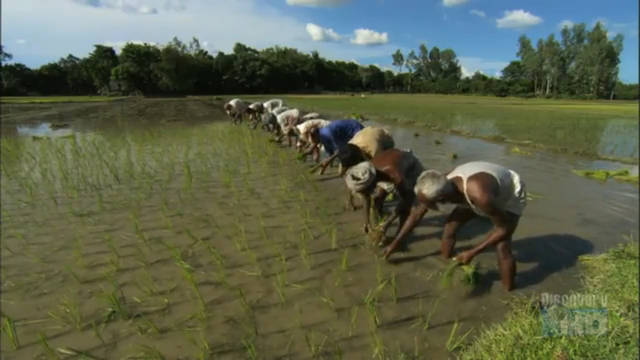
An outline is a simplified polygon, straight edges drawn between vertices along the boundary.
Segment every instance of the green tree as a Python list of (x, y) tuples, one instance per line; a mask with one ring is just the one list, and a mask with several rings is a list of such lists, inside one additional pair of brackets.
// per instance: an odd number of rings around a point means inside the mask
[(4, 64), (0, 68), (2, 83), (2, 94), (10, 96), (23, 95), (27, 95), (36, 92), (36, 78), (34, 72), (23, 64), (18, 63), (16, 64)]
[(12, 59), (13, 58), (12, 54), (9, 53), (4, 50), (4, 46), (2, 45), (0, 45), (0, 62), (3, 63)]
[(399, 67), (398, 68), (398, 72), (402, 72), (402, 68), (405, 64), (405, 61), (404, 56), (400, 49), (397, 49), (395, 53), (393, 55), (392, 53), (393, 66)]
[(140, 92), (144, 94), (150, 94), (157, 93), (159, 80), (156, 71), (153, 71), (161, 59), (161, 51), (155, 46), (148, 44), (138, 44), (128, 43), (123, 48), (119, 57), (119, 65), (112, 70), (112, 78), (122, 83), (125, 92), (130, 93)]
[(94, 51), (88, 55), (87, 62), (88, 70), (93, 80), (95, 88), (101, 91), (106, 88), (108, 89), (111, 77), (112, 69), (118, 66), (118, 58), (113, 48), (108, 46), (98, 45), (94, 45)]
[(64, 70), (66, 74), (67, 89), (70, 94), (80, 95), (85, 94), (95, 94), (97, 90), (94, 85), (93, 80), (88, 70), (87, 60), (78, 58), (70, 54), (68, 56), (59, 60), (58, 63)]
[(537, 65), (538, 63), (538, 55), (533, 47), (529, 38), (525, 35), (521, 35), (518, 40), (519, 44), (517, 55), (521, 60), (522, 65), (526, 73), (526, 76), (533, 81), (533, 85), (534, 93), (537, 92), (539, 82), (537, 77), (538, 75)]

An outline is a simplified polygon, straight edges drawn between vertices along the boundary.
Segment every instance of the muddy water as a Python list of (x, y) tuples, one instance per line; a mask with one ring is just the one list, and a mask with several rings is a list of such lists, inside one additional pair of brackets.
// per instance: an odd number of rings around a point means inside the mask
[[(518, 263), (518, 281), (521, 286), (520, 292), (545, 291), (563, 292), (575, 285), (577, 272), (576, 261), (578, 256), (587, 253), (604, 251), (623, 240), (623, 235), (631, 235), (637, 238), (638, 220), (638, 186), (613, 180), (604, 184), (572, 174), (572, 169), (609, 169), (628, 168), (633, 175), (638, 173), (638, 165), (628, 165), (604, 161), (594, 161), (568, 155), (554, 154), (527, 149), (532, 154), (528, 155), (513, 154), (511, 145), (490, 143), (482, 140), (440, 134), (409, 127), (393, 127), (392, 132), (399, 147), (412, 149), (425, 167), (448, 171), (465, 162), (481, 160), (499, 163), (517, 171), (521, 176), (533, 198), (529, 202), (514, 237), (514, 249)], [(489, 225), (481, 220), (462, 228), (468, 234), (459, 242), (462, 247), (479, 242)], [(426, 219), (424, 225), (415, 232), (414, 239), (434, 243), (428, 247), (435, 249), (440, 228), (428, 225), (432, 220)], [(480, 255), (479, 262), (492, 266), (495, 261), (492, 253)], [(451, 159), (454, 152), (458, 159)], [(450, 210), (443, 208), (443, 214)]]
[[(153, 351), (160, 351), (167, 359), (208, 357), (236, 359), (247, 358), (252, 346), (261, 358), (311, 359), (315, 350), (327, 358), (370, 359), (378, 342), (391, 358), (418, 353), (418, 358), (453, 358), (445, 346), (456, 321), (460, 324), (458, 335), (502, 319), (508, 308), (502, 302), (510, 297), (500, 287), (492, 250), (477, 257), (482, 279), (474, 290), (456, 283), (443, 289), (440, 274), (447, 264), (438, 257), (439, 237), (446, 212), (428, 215), (410, 238), (410, 252), (395, 254), (390, 264), (377, 260), (360, 231), (361, 214), (343, 210), (344, 186), (334, 175), (306, 177), (307, 165), (298, 163), (291, 152), (268, 142), (265, 135), (210, 120), (222, 118), (212, 106), (188, 102), (180, 103), (182, 115), (175, 110), (176, 102), (158, 101), (100, 107), (100, 112), (78, 110), (56, 113), (76, 133), (79, 152), (69, 151), (70, 160), (49, 154), (64, 147), (70, 139), (34, 140), (31, 132), (12, 146), (23, 156), (9, 159), (10, 176), (3, 167), (2, 208), (2, 312), (14, 319), (21, 343), (14, 352), (3, 335), (2, 358), (22, 359), (48, 353), (38, 335), (43, 332), (54, 352), (59, 348), (81, 350), (102, 358), (153, 357)], [(427, 167), (448, 170), (464, 161), (489, 160), (517, 169), (536, 199), (531, 200), (513, 240), (518, 269), (516, 294), (563, 293), (578, 286), (577, 256), (607, 249), (638, 228), (638, 188), (632, 185), (612, 181), (603, 184), (571, 174), (571, 169), (622, 166), (539, 152), (526, 156), (512, 154), (508, 146), (405, 127), (392, 128), (398, 147), (411, 148)], [(462, 228), (457, 248), (462, 250), (480, 241), (491, 225), (479, 219)], [(122, 300), (133, 314), (122, 319), (105, 316), (114, 306), (106, 301), (116, 281)], [(375, 293), (380, 324), (375, 327), (363, 299)], [(204, 304), (199, 302), (180, 263), (191, 268)], [(40, 192), (29, 188), (24, 178), (42, 187)], [(284, 304), (277, 290), (278, 281), (283, 282)], [(97, 158), (118, 166), (118, 170), (101, 165)], [(137, 123), (128, 118), (142, 119), (145, 129), (141, 132)], [(388, 281), (380, 292), (373, 291), (384, 279)], [(428, 327), (419, 321), (432, 313)], [(74, 326), (73, 313), (79, 313), (81, 320)], [(394, 277), (397, 291), (389, 284)]]

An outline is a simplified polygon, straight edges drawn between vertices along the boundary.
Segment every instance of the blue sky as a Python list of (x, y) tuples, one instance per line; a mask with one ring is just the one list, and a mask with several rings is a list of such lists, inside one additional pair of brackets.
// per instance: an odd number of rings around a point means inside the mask
[(231, 50), (235, 42), (241, 42), (258, 49), (275, 45), (291, 46), (304, 51), (318, 50), (322, 56), (332, 59), (351, 60), (363, 64), (375, 64), (383, 68), (391, 68), (391, 55), (397, 48), (406, 53), (424, 43), (429, 47), (452, 48), (457, 54), (466, 75), (478, 70), (493, 76), (516, 57), (518, 36), (525, 34), (535, 41), (552, 33), (559, 39), (560, 24), (567, 21), (575, 23), (584, 22), (591, 26), (597, 21), (604, 22), (611, 34), (622, 33), (625, 38), (620, 68), (620, 78), (626, 82), (638, 82), (638, 0), (529, 1), (508, 0), (3, 0), (2, 5), (2, 43), (14, 56), (14, 60), (35, 67), (70, 54), (84, 56), (90, 52), (93, 44), (106, 44), (118, 48), (128, 41), (162, 44), (168, 42), (174, 35), (186, 41), (193, 36), (198, 37), (210, 52)]

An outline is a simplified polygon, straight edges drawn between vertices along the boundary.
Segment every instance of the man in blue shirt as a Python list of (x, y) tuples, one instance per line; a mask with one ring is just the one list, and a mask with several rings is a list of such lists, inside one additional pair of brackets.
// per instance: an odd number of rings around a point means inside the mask
[[(313, 145), (305, 154), (306, 155), (311, 154), (315, 148), (321, 144), (323, 145), (325, 150), (330, 157), (332, 155), (337, 151), (347, 145), (347, 144), (355, 134), (365, 127), (358, 121), (353, 119), (346, 119), (344, 120), (337, 120), (333, 121), (328, 125), (319, 129), (317, 127), (310, 132), (310, 138)], [(317, 162), (320, 159), (316, 159)]]

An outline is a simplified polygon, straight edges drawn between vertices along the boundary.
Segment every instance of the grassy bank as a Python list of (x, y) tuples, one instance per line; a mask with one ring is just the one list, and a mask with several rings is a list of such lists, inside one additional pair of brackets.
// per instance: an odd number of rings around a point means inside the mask
[(535, 301), (517, 301), (505, 322), (486, 329), (461, 354), (461, 359), (530, 359), (534, 358), (545, 359), (637, 359), (639, 354), (638, 329), (638, 242), (628, 242), (600, 255), (582, 257), (581, 261), (584, 269), (584, 294), (604, 296), (606, 303), (601, 305), (608, 310), (608, 331), (603, 335), (543, 337), (541, 313)]
[[(334, 95), (287, 95), (279, 96), (292, 106), (318, 112), (332, 118), (346, 117), (352, 114), (361, 114), (374, 121), (422, 126), (433, 130), (447, 132), (499, 141), (511, 142), (533, 147), (603, 159), (613, 159), (631, 163), (638, 163), (638, 143), (637, 139), (638, 123), (637, 102), (627, 101), (614, 102), (600, 101), (556, 100), (486, 97), (478, 96), (385, 94), (360, 96)], [(243, 96), (248, 99), (263, 99), (277, 96)]]
[(67, 103), (90, 102), (100, 102), (111, 101), (126, 98), (124, 97), (93, 96), (41, 96), (37, 97), (25, 96), (15, 97), (12, 96), (8, 97), (0, 97), (0, 103), (21, 104), (53, 103)]

